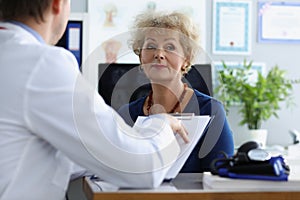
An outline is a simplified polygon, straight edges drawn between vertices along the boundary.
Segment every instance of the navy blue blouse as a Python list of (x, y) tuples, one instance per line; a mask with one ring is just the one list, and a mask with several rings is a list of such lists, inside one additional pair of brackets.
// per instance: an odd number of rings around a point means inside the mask
[[(208, 128), (199, 141), (193, 150), (191, 154), (186, 162), (180, 172), (187, 172), (191, 173), (198, 172), (210, 171), (210, 165), (213, 160), (218, 157), (220, 152), (225, 152), (228, 156), (232, 156), (234, 153), (234, 145), (232, 132), (230, 128), (229, 124), (226, 118), (226, 114), (223, 106), (221, 102), (194, 89), (194, 94), (189, 102), (183, 112), (186, 113), (195, 113), (195, 115), (208, 115), (214, 118), (213, 119)], [(128, 104), (122, 106), (118, 111), (119, 113), (129, 125), (133, 126), (134, 123), (139, 116), (145, 116), (143, 111), (143, 107), (146, 97), (141, 98)]]

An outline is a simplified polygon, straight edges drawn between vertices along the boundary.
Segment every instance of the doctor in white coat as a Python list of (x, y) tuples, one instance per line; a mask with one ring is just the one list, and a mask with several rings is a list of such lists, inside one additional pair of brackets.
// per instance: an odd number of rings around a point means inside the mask
[(29, 200), (54, 200), (63, 199), (70, 179), (75, 172), (78, 174), (81, 170), (95, 174), (104, 180), (121, 187), (139, 187), (146, 188), (157, 187), (163, 180), (168, 170), (180, 152), (178, 142), (174, 136), (174, 132), (179, 133), (184, 141), (188, 142), (187, 134), (185, 130), (177, 120), (167, 115), (155, 115), (147, 119), (143, 126), (129, 127), (112, 108), (106, 105), (103, 100), (86, 82), (81, 76), (76, 60), (72, 54), (62, 48), (53, 46), (57, 42), (64, 32), (70, 11), (70, 0), (0, 0), (0, 91), (1, 95), (0, 102), (0, 200), (24, 199)]

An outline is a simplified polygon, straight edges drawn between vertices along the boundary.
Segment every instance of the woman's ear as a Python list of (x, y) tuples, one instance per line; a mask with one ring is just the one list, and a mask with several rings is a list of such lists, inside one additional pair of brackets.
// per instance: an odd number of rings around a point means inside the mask
[(187, 72), (187, 65), (186, 67), (185, 65), (181, 67), (181, 71), (182, 75), (185, 75)]
[(188, 70), (189, 67), (191, 63), (190, 62), (188, 59), (186, 59), (183, 64), (181, 68), (182, 75), (183, 75), (187, 74)]

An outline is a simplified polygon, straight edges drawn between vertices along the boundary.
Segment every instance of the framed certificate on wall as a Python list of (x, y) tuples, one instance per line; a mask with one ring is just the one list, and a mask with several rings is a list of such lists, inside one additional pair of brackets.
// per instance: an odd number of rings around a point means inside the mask
[[(260, 74), (265, 75), (266, 73), (266, 64), (262, 62), (253, 62), (251, 66), (251, 70), (250, 71), (252, 72), (251, 76), (248, 77), (248, 80), (252, 82), (256, 82), (258, 75), (257, 77), (257, 73), (262, 73)], [(213, 83), (215, 87), (220, 84), (218, 80), (218, 76), (219, 71), (224, 69), (223, 63), (220, 61), (215, 61), (214, 64), (214, 72)], [(226, 65), (231, 68), (241, 68), (243, 67), (244, 61), (232, 61), (230, 62), (226, 62)], [(249, 62), (248, 62), (245, 64), (249, 64)]]
[(237, 54), (246, 55), (251, 53), (251, 34), (252, 30), (251, 26), (252, 10), (252, 1), (246, 0), (235, 1), (223, 0), (213, 0), (213, 25), (212, 50), (213, 54)]
[(265, 43), (300, 43), (300, 2), (258, 2), (258, 17), (259, 15), (258, 22), (258, 42)]

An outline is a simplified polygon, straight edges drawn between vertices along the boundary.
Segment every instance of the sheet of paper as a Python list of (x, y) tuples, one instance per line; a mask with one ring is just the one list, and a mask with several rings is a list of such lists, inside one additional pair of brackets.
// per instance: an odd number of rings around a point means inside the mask
[[(217, 189), (224, 190), (247, 191), (299, 191), (300, 185), (300, 177), (296, 175), (297, 176), (291, 176), (288, 181), (276, 181), (264, 180), (242, 179), (234, 179), (225, 177), (221, 177), (217, 175), (213, 175), (209, 172), (204, 172), (202, 182), (203, 180), (203, 188), (206, 189)], [(300, 167), (298, 166), (300, 165), (296, 166), (294, 167)]]
[[(184, 115), (174, 116), (177, 118), (182, 122), (188, 133), (188, 138), (189, 136), (190, 141), (189, 143), (185, 143), (178, 133), (177, 135), (176, 133), (176, 139), (179, 145), (181, 150), (179, 155), (176, 161), (173, 163), (166, 176), (165, 179), (171, 179), (175, 178), (183, 166), (186, 161), (199, 140), (210, 121), (211, 117), (207, 115), (196, 116), (192, 115), (193, 116)], [(136, 123), (137, 127), (139, 123), (144, 123), (144, 119), (147, 117), (141, 116), (136, 121)]]
[(196, 145), (210, 121), (210, 116), (194, 116), (189, 119), (183, 119), (181, 120), (182, 122), (189, 134), (188, 134), (190, 141), (189, 143), (184, 143), (184, 142), (180, 137), (179, 135), (176, 135), (176, 138), (180, 146), (181, 150), (181, 152), (177, 159), (168, 172), (166, 176), (166, 179), (171, 179), (175, 178), (181, 169)]

